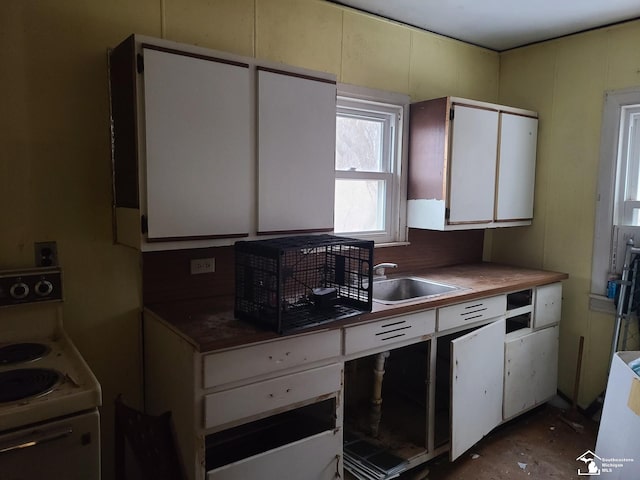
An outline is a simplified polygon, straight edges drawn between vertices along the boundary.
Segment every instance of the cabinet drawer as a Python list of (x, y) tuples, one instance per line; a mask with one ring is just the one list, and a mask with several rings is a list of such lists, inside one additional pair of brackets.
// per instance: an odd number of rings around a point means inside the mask
[(347, 355), (367, 350), (381, 346), (411, 339), (430, 334), (435, 331), (435, 310), (431, 310), (411, 314), (394, 317), (371, 323), (345, 328), (345, 354)]
[(204, 396), (204, 418), (205, 428), (231, 424), (239, 424), (241, 420), (256, 416), (325, 395), (340, 391), (342, 382), (342, 364), (334, 364), (322, 367), (280, 377)]
[(342, 435), (340, 430), (324, 432), (309, 438), (257, 455), (242, 460), (210, 471), (206, 475), (206, 480), (279, 480), (283, 479), (292, 480), (332, 480), (336, 478), (341, 478), (342, 472)]
[(559, 282), (554, 284), (544, 285), (536, 288), (536, 293), (533, 328), (536, 329), (560, 322), (561, 315), (562, 284)]
[(272, 342), (206, 355), (203, 359), (203, 388), (208, 388), (265, 374), (338, 356), (340, 355), (340, 329), (322, 332), (279, 340)]
[(438, 311), (438, 331), (442, 331), (488, 319), (506, 314), (506, 295), (501, 295), (492, 297), (480, 299), (459, 304), (441, 308)]

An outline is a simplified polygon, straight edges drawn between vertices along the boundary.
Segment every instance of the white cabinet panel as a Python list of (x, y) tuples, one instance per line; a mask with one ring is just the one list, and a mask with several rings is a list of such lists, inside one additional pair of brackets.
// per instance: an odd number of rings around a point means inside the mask
[(438, 309), (438, 331), (443, 331), (465, 325), (471, 325), (478, 322), (500, 316), (505, 314), (506, 310), (506, 295), (499, 295), (494, 297), (482, 298)]
[(421, 338), (435, 331), (435, 309), (411, 314), (389, 318), (376, 322), (345, 328), (344, 332), (345, 348), (345, 354), (348, 355), (369, 350), (378, 347), (406, 341), (415, 338)]
[(342, 382), (342, 364), (336, 364), (309, 370), (212, 394), (204, 396), (205, 412), (204, 424), (208, 428), (235, 423), (241, 420), (273, 411), (318, 397), (340, 391)]
[(209, 388), (261, 375), (339, 356), (341, 352), (341, 333), (339, 329), (298, 336), (261, 344), (208, 354), (203, 357), (203, 388)]
[(251, 227), (253, 194), (250, 100), (248, 68), (212, 60), (145, 48), (144, 53), (144, 110), (146, 161), (146, 193), (149, 239), (247, 234)]
[(450, 457), (454, 461), (502, 421), (505, 320), (501, 319), (451, 341), (451, 434)]
[(496, 215), (496, 221), (529, 219), (533, 217), (533, 209), (535, 174), (538, 119), (529, 117), (500, 112), (500, 141), (498, 167), (498, 177)]
[(562, 284), (560, 282), (541, 286), (536, 288), (536, 293), (535, 302), (533, 327), (537, 329), (549, 325), (554, 324), (559, 322), (561, 318)]
[(234, 463), (211, 471), (207, 473), (206, 480), (245, 480), (255, 478), (263, 480), (331, 480), (342, 477), (342, 438), (341, 429), (322, 433), (310, 438), (299, 441)]
[(498, 129), (498, 111), (455, 105), (454, 110), (454, 119), (452, 123), (452, 148), (449, 204), (450, 210), (449, 223), (484, 222), (489, 222), (493, 220), (493, 215)]
[(335, 152), (336, 84), (331, 82), (269, 71), (258, 70), (258, 233), (324, 230), (329, 231), (333, 229), (334, 194), (335, 184), (334, 164)]
[(527, 334), (505, 342), (505, 371), (503, 415), (505, 420), (509, 419), (526, 410), (547, 400), (555, 395), (557, 390), (558, 350), (558, 325)]

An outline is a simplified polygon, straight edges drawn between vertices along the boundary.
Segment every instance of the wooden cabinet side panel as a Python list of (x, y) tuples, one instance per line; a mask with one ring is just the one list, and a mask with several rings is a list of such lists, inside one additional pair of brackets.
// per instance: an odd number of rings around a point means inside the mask
[(139, 208), (138, 179), (137, 132), (136, 121), (136, 62), (134, 37), (130, 36), (113, 50), (109, 56), (109, 76), (110, 104), (112, 120), (112, 148), (114, 184), (114, 201), (116, 207)]
[(429, 199), (444, 200), (446, 196), (446, 177), (448, 146), (447, 134), (448, 128), (448, 100), (446, 97), (412, 104), (410, 108), (409, 161), (408, 170), (408, 199)]
[(147, 413), (158, 415), (171, 410), (173, 424), (180, 453), (188, 478), (198, 480), (203, 478), (202, 460), (204, 456), (204, 440), (196, 428), (196, 417), (202, 411), (201, 402), (195, 398), (196, 389), (195, 382), (197, 377), (193, 347), (152, 315), (145, 314), (143, 322), (144, 334), (144, 360), (145, 372), (144, 377), (145, 409)]

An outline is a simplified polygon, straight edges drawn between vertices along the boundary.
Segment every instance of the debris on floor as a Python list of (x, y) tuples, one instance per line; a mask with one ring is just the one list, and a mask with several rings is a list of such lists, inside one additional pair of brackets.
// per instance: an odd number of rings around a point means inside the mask
[[(565, 414), (566, 410), (547, 404), (531, 411), (495, 429), (479, 442), (469, 454), (464, 455), (454, 462), (449, 462), (447, 454), (432, 460), (428, 465), (430, 470), (428, 480), (513, 480), (534, 478), (580, 479), (577, 473), (579, 468), (584, 465), (576, 459), (586, 451), (595, 449), (598, 424), (585, 416), (574, 419), (585, 428), (579, 433), (566, 423), (558, 421), (559, 416)], [(413, 469), (400, 475), (399, 480), (412, 480)]]

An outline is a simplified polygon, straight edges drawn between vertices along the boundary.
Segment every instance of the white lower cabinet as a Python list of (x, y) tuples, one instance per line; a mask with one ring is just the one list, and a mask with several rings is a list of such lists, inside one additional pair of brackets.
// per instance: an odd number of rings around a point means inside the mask
[(326, 480), (343, 477), (343, 468), (353, 468), (355, 445), (363, 445), (400, 462), (400, 469), (408, 470), (448, 451), (453, 462), (498, 425), (546, 401), (556, 393), (561, 287), (559, 282), (432, 309), (394, 316), (356, 325), (286, 337), (231, 349), (201, 353), (153, 313), (145, 310), (145, 392), (147, 412), (157, 414), (172, 410), (176, 434), (189, 480)]
[(397, 344), (418, 339), (431, 334), (435, 331), (435, 310), (421, 312), (388, 318), (378, 321), (350, 327), (344, 328), (344, 355), (351, 355), (381, 347), (386, 348), (397, 348)]
[(507, 420), (531, 408), (548, 400), (556, 394), (557, 386), (558, 358), (558, 337), (559, 327), (557, 325), (527, 333), (505, 341), (503, 419)]
[(502, 349), (505, 333), (505, 320), (502, 318), (451, 341), (451, 428), (450, 459), (455, 460), (499, 424), (502, 420), (503, 373), (504, 359)]
[(210, 428), (239, 423), (246, 419), (262, 415), (267, 415), (290, 406), (304, 403), (323, 396), (329, 396), (340, 391), (342, 380), (342, 363), (327, 366), (291, 374), (260, 382), (253, 383), (232, 389), (210, 394), (204, 397), (205, 408), (204, 423), (205, 428)]
[(206, 476), (206, 480), (246, 480), (250, 479), (297, 480), (328, 480), (342, 477), (342, 432), (327, 431), (305, 439), (208, 471)]
[[(558, 339), (562, 286), (560, 282), (525, 290), (445, 307), (438, 310), (438, 337), (432, 359), (431, 375), (435, 377), (435, 392), (431, 414), (435, 447), (448, 448), (452, 462), (498, 425), (550, 399), (557, 391), (558, 355)], [(470, 318), (477, 315), (481, 326), (464, 329)]]

